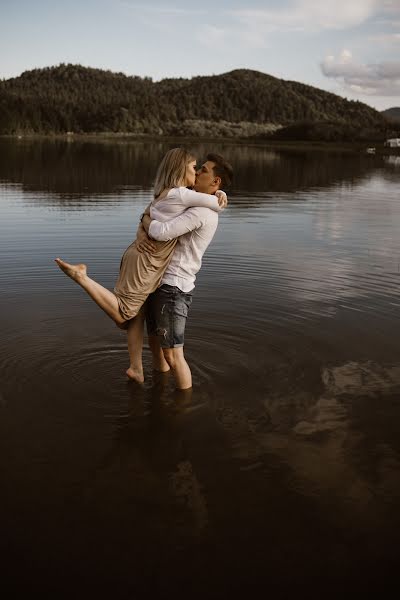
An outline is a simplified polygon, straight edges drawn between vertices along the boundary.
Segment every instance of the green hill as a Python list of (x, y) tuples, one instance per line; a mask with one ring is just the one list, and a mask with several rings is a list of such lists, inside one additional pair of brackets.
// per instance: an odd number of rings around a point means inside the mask
[(400, 107), (394, 107), (385, 110), (381, 112), (382, 115), (391, 121), (396, 123), (400, 123)]
[(286, 81), (255, 71), (242, 69), (216, 76), (170, 79), (154, 82), (149, 78), (142, 78), (74, 65), (62, 65), (24, 72), (21, 77), (0, 81), (0, 134), (42, 133), (48, 134), (71, 132), (79, 133), (104, 132), (161, 135), (189, 135), (218, 137), (263, 136), (269, 135), (280, 127), (306, 122), (328, 122), (338, 124), (339, 129), (351, 125), (357, 130), (385, 130), (388, 121), (379, 112), (362, 103), (347, 100), (314, 87), (291, 81)]

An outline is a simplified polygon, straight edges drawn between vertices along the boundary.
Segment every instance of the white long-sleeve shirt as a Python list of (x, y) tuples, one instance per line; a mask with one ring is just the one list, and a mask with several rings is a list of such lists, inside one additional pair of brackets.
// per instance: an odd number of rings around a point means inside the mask
[[(173, 252), (172, 257), (162, 279), (160, 285), (165, 284), (176, 286), (184, 292), (189, 292), (193, 289), (197, 273), (201, 267), (203, 255), (214, 235), (218, 225), (218, 212), (205, 206), (189, 208), (174, 218), (168, 217), (161, 202), (168, 202), (168, 197), (157, 202), (150, 210), (152, 221), (149, 228), (149, 236), (158, 241), (167, 241), (179, 237), (177, 244)], [(176, 188), (180, 190), (181, 198), (188, 198), (187, 192), (194, 193), (186, 188)], [(205, 196), (204, 201), (208, 201), (213, 197), (206, 194), (199, 194), (194, 192), (198, 195)]]
[(150, 210), (150, 215), (152, 219), (163, 222), (171, 219), (181, 214), (187, 209), (191, 207), (204, 207), (220, 213), (223, 209), (219, 205), (217, 196), (191, 190), (185, 187), (178, 187), (170, 189), (167, 195), (160, 200), (155, 200), (151, 203)]

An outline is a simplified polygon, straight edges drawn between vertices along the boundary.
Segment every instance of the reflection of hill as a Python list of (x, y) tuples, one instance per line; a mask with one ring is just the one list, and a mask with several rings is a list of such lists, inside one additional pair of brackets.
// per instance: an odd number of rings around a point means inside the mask
[(0, 179), (21, 183), (29, 190), (54, 192), (66, 197), (70, 194), (85, 196), (102, 193), (116, 193), (120, 187), (129, 186), (151, 187), (154, 176), (154, 166), (161, 158), (165, 150), (161, 145), (155, 143), (145, 149), (141, 143), (133, 144), (101, 144), (90, 142), (70, 143), (66, 141), (50, 141), (44, 140), (34, 141), (24, 140), (13, 142), (3, 140), (0, 144)]
[(363, 156), (344, 153), (337, 153), (300, 150), (281, 150), (277, 153), (275, 161), (265, 160), (266, 156), (256, 148), (246, 148), (246, 151), (241, 153), (239, 160), (233, 162), (236, 168), (237, 174), (235, 181), (235, 188), (249, 191), (262, 192), (287, 192), (298, 191), (314, 187), (327, 187), (342, 181), (353, 182), (362, 178), (371, 170), (371, 162), (366, 161)]
[[(75, 203), (79, 197), (103, 194), (117, 194), (127, 188), (149, 189), (152, 185), (158, 163), (167, 149), (174, 146), (177, 142), (125, 142), (116, 142), (49, 140), (4, 140), (0, 140), (0, 179), (21, 184), (28, 190), (49, 192), (60, 195), (64, 201), (73, 194)], [(203, 161), (208, 151), (221, 152), (234, 165), (235, 177), (233, 196), (237, 192), (288, 192), (317, 187), (327, 187), (342, 181), (353, 182), (362, 178), (376, 168), (384, 165), (383, 159), (375, 156), (373, 161), (368, 157), (357, 154), (305, 150), (301, 149), (279, 150), (261, 146), (238, 145), (226, 143), (188, 144), (197, 156), (199, 162)], [(256, 205), (255, 198), (250, 201)]]

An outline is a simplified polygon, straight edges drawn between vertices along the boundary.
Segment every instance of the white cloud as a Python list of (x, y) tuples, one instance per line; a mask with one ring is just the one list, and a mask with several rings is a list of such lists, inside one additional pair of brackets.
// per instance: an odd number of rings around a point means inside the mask
[[(384, 33), (372, 35), (368, 38), (370, 42), (377, 43), (387, 46), (391, 46), (400, 44), (400, 33)], [(400, 30), (400, 24), (399, 27)]]
[(390, 61), (367, 64), (361, 64), (354, 61), (351, 52), (344, 49), (338, 58), (331, 55), (326, 57), (321, 64), (321, 70), (326, 77), (335, 79), (343, 84), (344, 88), (352, 92), (359, 94), (386, 96), (400, 96), (400, 61)]
[(376, 14), (382, 6), (382, 0), (290, 0), (289, 7), (286, 2), (283, 7), (262, 9), (249, 8), (243, 9), (233, 9), (221, 12), (225, 17), (230, 16), (232, 21), (227, 23), (223, 29), (214, 25), (203, 25), (197, 30), (196, 38), (207, 46), (217, 42), (234, 44), (234, 47), (257, 48), (265, 48), (269, 45), (268, 34), (275, 32), (302, 32), (332, 29), (344, 29), (360, 25)]
[(384, 0), (383, 5), (383, 11), (386, 12), (392, 13), (396, 13), (396, 12), (400, 14), (400, 0)]
[(232, 48), (244, 48), (248, 49), (254, 48), (258, 49), (267, 47), (267, 42), (263, 33), (257, 31), (235, 27), (228, 27), (222, 28), (211, 25), (203, 25), (198, 28), (196, 34), (196, 39), (204, 45), (219, 50), (230, 50), (232, 53)]
[(196, 34), (196, 38), (203, 44), (214, 48), (220, 48), (224, 43), (226, 39), (227, 33), (224, 29), (216, 27), (212, 25), (205, 25), (198, 29)]
[(344, 29), (359, 26), (379, 12), (382, 8), (382, 0), (295, 0), (290, 7), (286, 6), (280, 9), (255, 9), (233, 10), (231, 14), (248, 27), (255, 29), (263, 28), (266, 33), (279, 30), (296, 31), (315, 31), (323, 29)]
[(143, 12), (147, 12), (151, 13), (155, 15), (157, 14), (161, 16), (167, 16), (169, 15), (173, 17), (178, 16), (191, 16), (203, 14), (207, 14), (205, 10), (199, 9), (186, 8), (184, 9), (172, 6), (152, 5), (144, 3), (137, 3), (133, 1), (127, 0), (119, 0), (121, 4), (126, 6), (137, 11)]

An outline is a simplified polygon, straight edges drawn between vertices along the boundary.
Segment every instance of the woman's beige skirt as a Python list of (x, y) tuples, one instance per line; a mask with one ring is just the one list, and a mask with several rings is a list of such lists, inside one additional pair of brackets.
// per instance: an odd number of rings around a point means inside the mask
[(122, 317), (127, 321), (136, 316), (150, 293), (154, 292), (160, 284), (163, 275), (167, 267), (177, 240), (175, 239), (167, 242), (153, 242), (156, 247), (156, 251), (152, 253), (137, 251), (136, 240), (127, 248), (123, 255), (121, 260), (119, 276), (114, 289), (119, 305), (119, 310)]

